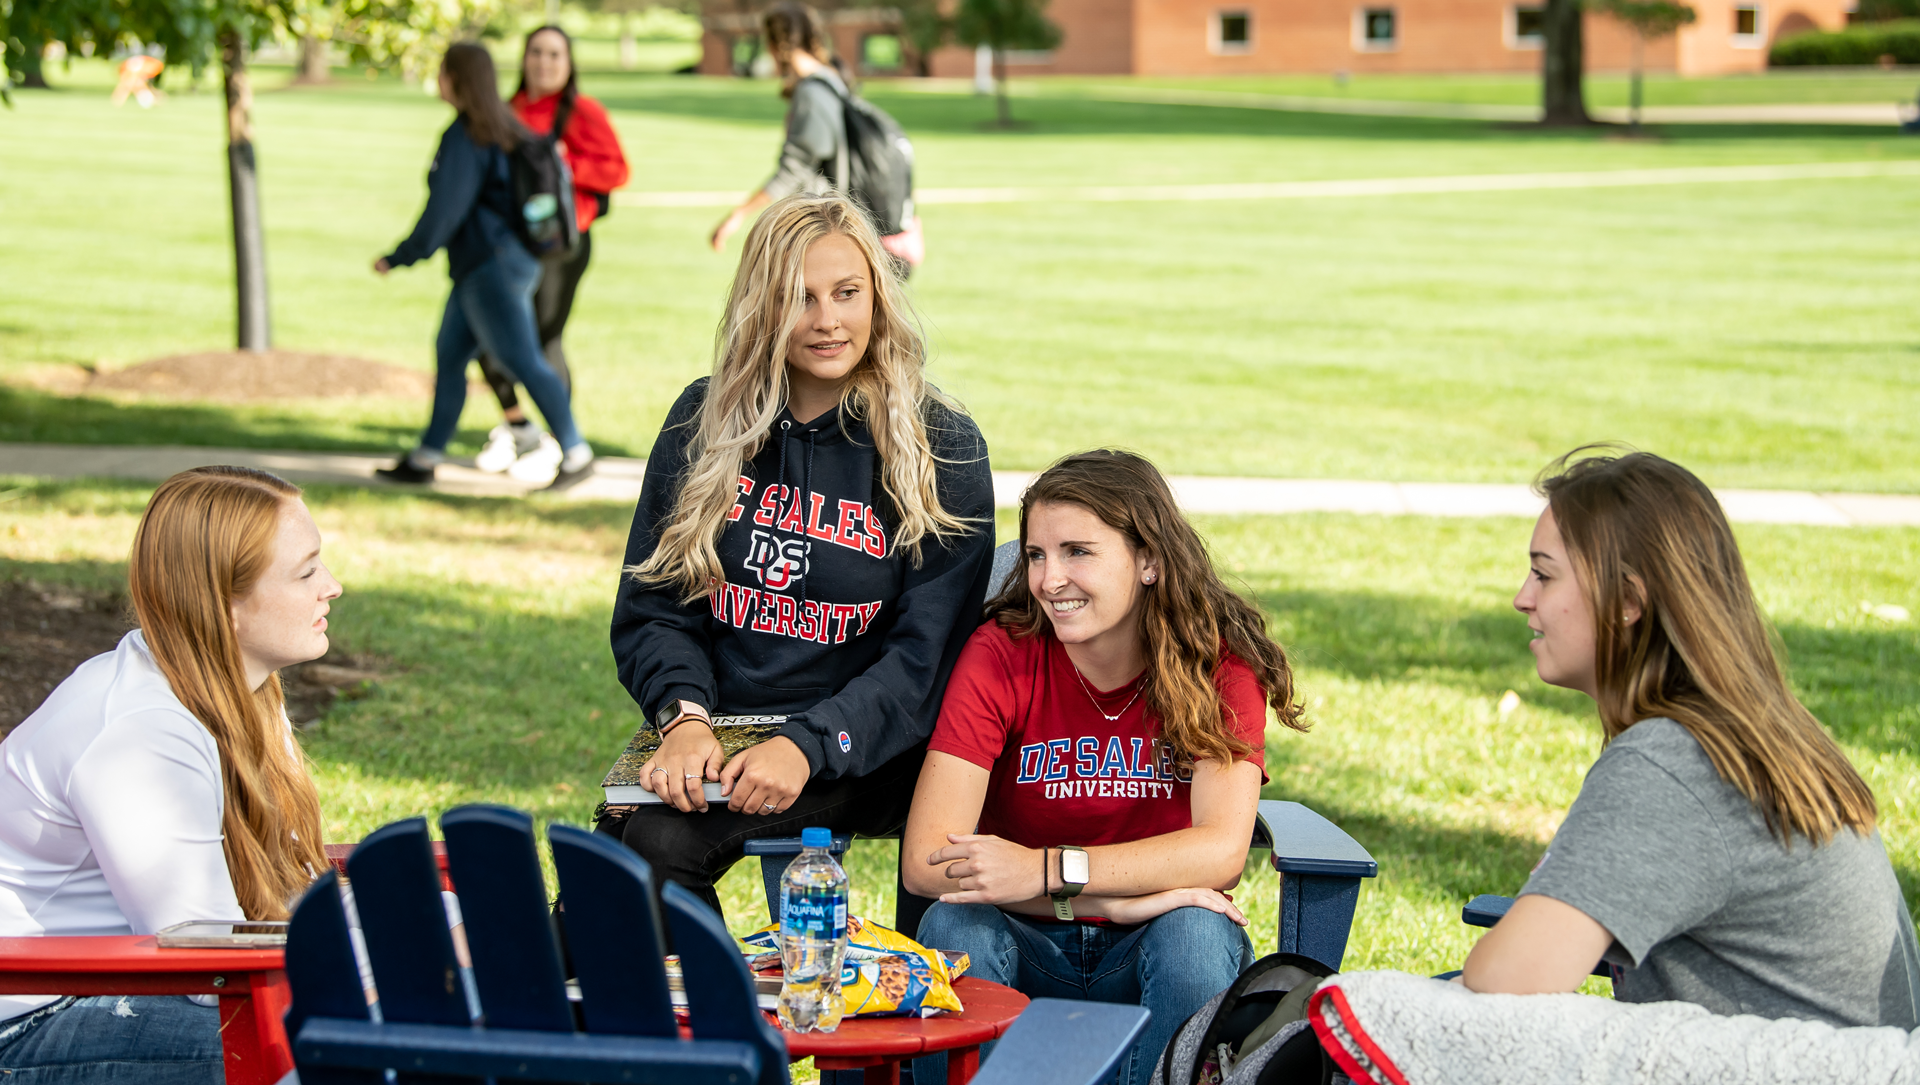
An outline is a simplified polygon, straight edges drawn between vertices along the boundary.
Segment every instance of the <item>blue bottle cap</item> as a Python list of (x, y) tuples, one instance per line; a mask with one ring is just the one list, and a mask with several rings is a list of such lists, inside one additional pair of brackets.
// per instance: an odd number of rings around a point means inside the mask
[(801, 838), (803, 847), (814, 848), (825, 848), (830, 850), (833, 843), (831, 829), (824, 827), (810, 827), (803, 829)]

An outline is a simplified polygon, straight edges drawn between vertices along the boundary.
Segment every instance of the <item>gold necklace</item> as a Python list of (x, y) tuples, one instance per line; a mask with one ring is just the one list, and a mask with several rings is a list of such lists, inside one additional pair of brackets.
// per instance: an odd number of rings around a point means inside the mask
[(1070, 665), (1081, 687), (1098, 713), (1111, 723), (1116, 722), (1129, 710), (1144, 690), (1146, 683), (1143, 679), (1134, 694), (1118, 713), (1108, 715), (1104, 710), (1076, 666), (1069, 660)]

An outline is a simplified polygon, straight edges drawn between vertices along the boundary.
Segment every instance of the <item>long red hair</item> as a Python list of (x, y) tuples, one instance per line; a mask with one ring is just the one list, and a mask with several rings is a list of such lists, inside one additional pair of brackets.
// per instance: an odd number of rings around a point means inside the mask
[(130, 593), (147, 646), (176, 696), (215, 739), (223, 782), (223, 849), (238, 901), (249, 919), (285, 919), (292, 901), (325, 866), (317, 792), (301, 752), (290, 743), (280, 679), (274, 674), (258, 690), (250, 689), (232, 615), (233, 602), (248, 593), (271, 563), (280, 514), (301, 490), (276, 476), (244, 467), (201, 467), (174, 475), (156, 489), (137, 527), (129, 568)]

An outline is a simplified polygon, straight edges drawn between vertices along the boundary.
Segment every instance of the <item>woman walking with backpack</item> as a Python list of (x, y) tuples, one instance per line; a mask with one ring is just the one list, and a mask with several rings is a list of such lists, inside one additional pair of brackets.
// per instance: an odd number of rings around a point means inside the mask
[(430, 482), (458, 423), (466, 399), (466, 366), (483, 347), (509, 368), (530, 393), (564, 451), (553, 487), (568, 487), (591, 473), (593, 453), (576, 427), (565, 388), (541, 351), (532, 302), (542, 267), (515, 228), (523, 214), (516, 200), (509, 155), (528, 135), (498, 96), (496, 71), (490, 55), (478, 44), (463, 42), (450, 46), (439, 72), (439, 95), (459, 112), (443, 135), (428, 176), (429, 201), (411, 235), (373, 267), (380, 274), (424, 260), (445, 246), (453, 285), (436, 344), (438, 375), (430, 424), (416, 449), (376, 475), (398, 483)]
[[(549, 25), (535, 30), (525, 41), (520, 85), (508, 103), (518, 120), (537, 136), (554, 137), (572, 173), (579, 242), (573, 249), (546, 258), (534, 304), (538, 335), (547, 361), (571, 397), (571, 378), (562, 340), (577, 288), (587, 269), (592, 251), (591, 226), (610, 211), (610, 192), (627, 184), (630, 169), (603, 105), (578, 91), (571, 39), (561, 27)], [(562, 448), (529, 419), (515, 392), (516, 378), (491, 353), (481, 352), (482, 372), (500, 403), (506, 420), (489, 434), (488, 444), (476, 458), (476, 466), (486, 471), (504, 471), (529, 454), (542, 451), (530, 461), (543, 471), (559, 463)]]
[[(841, 163), (852, 155), (847, 140), (847, 110), (854, 107), (883, 118), (879, 111), (863, 103), (856, 107), (842, 66), (833, 53), (823, 18), (810, 6), (789, 0), (771, 6), (762, 16), (762, 38), (783, 79), (782, 94), (792, 101), (786, 121), (786, 135), (775, 174), (716, 226), (709, 239), (714, 252), (722, 251), (727, 238), (758, 212), (776, 200), (795, 193), (819, 194), (849, 188), (850, 178), (841, 175)], [(909, 196), (897, 210), (899, 232), (888, 234), (882, 222), (882, 247), (897, 259), (903, 277), (925, 257), (923, 236)], [(910, 192), (910, 147), (902, 136), (896, 140), (906, 159), (898, 165), (909, 175), (900, 179), (903, 192)], [(871, 203), (874, 193), (848, 193), (864, 205)], [(863, 207), (870, 217), (878, 219), (872, 206)], [(898, 135), (889, 117), (885, 122)]]

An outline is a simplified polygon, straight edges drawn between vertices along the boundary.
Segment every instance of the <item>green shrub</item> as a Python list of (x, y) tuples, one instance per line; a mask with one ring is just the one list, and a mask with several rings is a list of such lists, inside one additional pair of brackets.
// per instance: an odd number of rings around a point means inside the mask
[(1800, 34), (1776, 42), (1770, 50), (1769, 63), (1773, 67), (1874, 65), (1884, 56), (1891, 56), (1898, 64), (1920, 64), (1920, 20), (1899, 20), (1886, 22), (1861, 24), (1837, 31), (1819, 31)]

